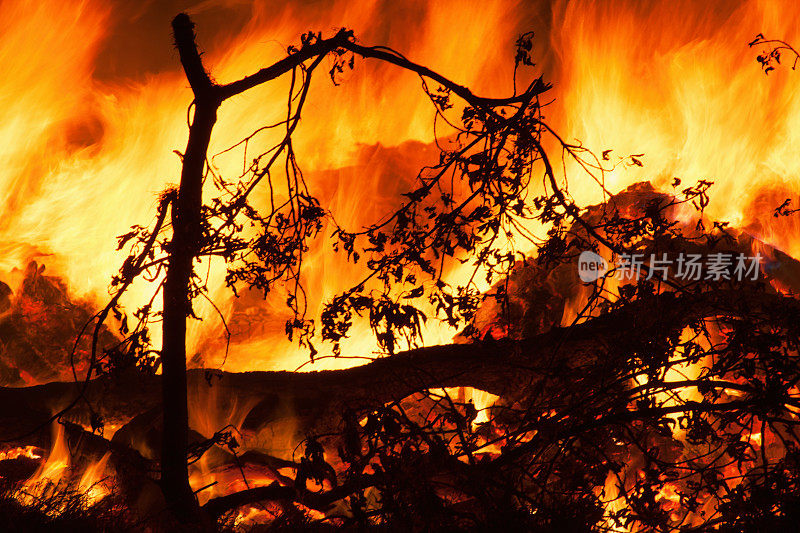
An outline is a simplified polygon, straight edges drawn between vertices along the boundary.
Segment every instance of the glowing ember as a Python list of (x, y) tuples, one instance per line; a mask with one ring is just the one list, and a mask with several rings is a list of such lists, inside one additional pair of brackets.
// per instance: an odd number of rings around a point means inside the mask
[(13, 448), (0, 452), (0, 460), (12, 460), (21, 457), (26, 457), (32, 459), (40, 459), (39, 450), (33, 446), (26, 446), (24, 447)]

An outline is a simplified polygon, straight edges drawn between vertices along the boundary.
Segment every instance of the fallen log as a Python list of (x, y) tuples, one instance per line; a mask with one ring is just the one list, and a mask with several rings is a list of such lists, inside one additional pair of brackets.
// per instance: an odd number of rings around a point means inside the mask
[[(299, 373), (289, 372), (256, 372), (234, 373), (197, 369), (188, 371), (189, 391), (198, 397), (213, 394), (214, 401), (251, 406), (242, 427), (252, 430), (289, 418), (295, 422), (297, 435), (334, 433), (341, 428), (341, 416), (347, 410), (364, 411), (430, 388), (470, 386), (504, 397), (518, 398), (525, 395), (533, 383), (547, 383), (538, 394), (553, 394), (580, 377), (577, 371), (589, 362), (608, 357), (631, 342), (630, 330), (637, 331), (636, 338), (654, 338), (671, 332), (694, 320), (715, 316), (746, 316), (760, 309), (777, 319), (797, 320), (800, 303), (795, 299), (759, 290), (728, 289), (678, 295), (666, 293), (635, 301), (569, 328), (556, 327), (545, 333), (523, 340), (487, 340), (479, 343), (446, 345), (421, 348), (378, 359), (368, 364), (344, 370)], [(80, 384), (55, 382), (27, 388), (0, 388), (0, 435), (5, 442), (49, 448), (51, 414), (72, 401), (80, 391)], [(160, 377), (132, 374), (94, 379), (85, 386), (84, 399), (61, 418), (86, 427), (90, 426), (93, 411), (107, 424), (122, 425), (134, 417), (159, 406)]]

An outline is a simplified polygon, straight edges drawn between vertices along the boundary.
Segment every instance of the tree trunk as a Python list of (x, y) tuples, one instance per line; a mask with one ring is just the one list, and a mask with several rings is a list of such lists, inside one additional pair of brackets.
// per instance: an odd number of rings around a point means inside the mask
[(186, 14), (180, 14), (173, 19), (172, 24), (175, 41), (183, 67), (194, 94), (194, 112), (182, 166), (181, 179), (177, 197), (172, 207), (173, 236), (168, 248), (169, 258), (164, 289), (162, 364), (162, 396), (164, 419), (161, 462), (161, 483), (166, 502), (176, 518), (183, 523), (196, 522), (199, 518), (199, 507), (189, 484), (187, 463), (188, 433), (188, 415), (186, 373), (186, 320), (192, 313), (189, 291), (193, 262), (201, 246), (201, 230), (202, 188), (206, 156), (220, 101), (213, 85), (203, 66), (195, 44), (194, 25)]
[(161, 472), (162, 489), (166, 500), (180, 521), (189, 521), (197, 513), (198, 507), (189, 484), (186, 454), (188, 442), (188, 416), (186, 374), (186, 319), (192, 312), (189, 296), (189, 287), (192, 274), (192, 264), (200, 245), (202, 192), (202, 181), (206, 154), (212, 129), (216, 119), (217, 103), (212, 99), (195, 101), (195, 110), (183, 163), (180, 187), (172, 212), (173, 236), (169, 251), (169, 261), (164, 289), (162, 365), (163, 377), (162, 395), (164, 419)]

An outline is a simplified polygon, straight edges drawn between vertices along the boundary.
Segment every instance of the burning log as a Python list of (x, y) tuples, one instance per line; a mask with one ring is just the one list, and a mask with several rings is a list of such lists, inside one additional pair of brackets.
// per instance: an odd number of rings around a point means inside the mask
[[(531, 385), (548, 376), (547, 388), (537, 391), (542, 394), (553, 394), (576, 376), (587, 361), (608, 355), (609, 347), (624, 346), (629, 338), (629, 329), (656, 334), (679, 329), (691, 321), (714, 315), (741, 316), (759, 309), (770, 310), (781, 309), (782, 314), (800, 312), (800, 304), (794, 299), (761, 291), (715, 290), (693, 295), (660, 294), (650, 299), (636, 301), (604, 315), (568, 328), (554, 327), (548, 332), (520, 340), (507, 339), (421, 348), (379, 359), (365, 365), (342, 370), (301, 373), (285, 372), (259, 372), (231, 373), (199, 369), (190, 370), (187, 375), (190, 389), (201, 394), (213, 392), (227, 402), (253, 406), (243, 424), (244, 429), (254, 430), (288, 416), (297, 421), (299, 435), (330, 433), (340, 429), (341, 417), (346, 410), (364, 411), (430, 388), (470, 386), (504, 397), (517, 398), (529, 393)], [(50, 412), (72, 400), (78, 391), (73, 382), (55, 382), (49, 384), (23, 388), (0, 388), (0, 431), (16, 444), (48, 448)], [(158, 408), (160, 377), (130, 373), (120, 376), (98, 378), (88, 384), (84, 396), (91, 409), (81, 402), (65, 415), (66, 419), (89, 426), (94, 411), (108, 424), (118, 425)], [(553, 364), (557, 364), (561, 375), (552, 375)], [(659, 313), (642, 312), (655, 307)]]
[[(642, 257), (641, 276), (648, 277), (647, 264), (652, 253), (660, 259), (665, 255), (671, 267), (663, 285), (665, 290), (676, 290), (668, 285), (678, 279), (675, 267), (679, 255), (705, 257), (721, 253), (733, 260), (727, 272), (730, 278), (737, 257), (749, 257), (758, 254), (762, 257), (759, 274), (763, 282), (769, 284), (768, 291), (782, 291), (800, 294), (800, 261), (744, 232), (732, 229), (720, 233), (712, 240), (699, 241), (688, 236), (703, 234), (695, 228), (700, 220), (696, 213), (680, 214), (681, 206), (674, 196), (657, 191), (649, 182), (643, 182), (632, 185), (608, 199), (606, 203), (588, 207), (583, 220), (596, 228), (600, 235), (606, 236), (623, 230), (603, 220), (617, 217), (644, 223), (649, 211), (671, 224), (675, 224), (676, 233), (667, 233), (656, 239), (643, 239), (626, 252)], [(569, 231), (570, 238), (566, 245), (574, 251), (571, 261), (549, 264), (531, 260), (517, 266), (508, 279), (495, 285), (492, 292), (508, 295), (508, 301), (501, 304), (494, 298), (486, 299), (475, 317), (475, 326), (482, 336), (489, 332), (496, 338), (508, 335), (515, 338), (525, 338), (547, 331), (567, 319), (569, 323), (588, 299), (591, 287), (579, 280), (579, 254), (591, 239), (582, 225), (574, 224)], [(694, 282), (682, 282), (686, 288), (707, 283), (702, 277)], [(611, 251), (601, 245), (601, 253), (610, 261)], [(620, 284), (629, 284), (637, 280), (623, 279)], [(654, 283), (659, 282), (661, 275), (654, 277)]]
[[(57, 277), (44, 274), (45, 267), (33, 261), (28, 264), (16, 295), (6, 284), (0, 285), (0, 382), (5, 386), (31, 385), (54, 380), (66, 380), (72, 377), (72, 364), (79, 376), (84, 375), (87, 369), (88, 340), (83, 339), (71, 359), (70, 354), (79, 332), (93, 315), (92, 306), (86, 302), (77, 301), (72, 298), (63, 280)], [(102, 345), (114, 342), (114, 336), (104, 327), (100, 341)]]

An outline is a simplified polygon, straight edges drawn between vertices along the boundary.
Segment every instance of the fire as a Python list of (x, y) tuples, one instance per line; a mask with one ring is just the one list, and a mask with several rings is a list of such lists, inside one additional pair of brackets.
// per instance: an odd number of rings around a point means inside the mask
[(25, 484), (26, 489), (30, 491), (35, 491), (37, 487), (44, 484), (53, 483), (58, 484), (65, 476), (70, 466), (70, 453), (66, 441), (63, 426), (57, 424), (54, 427), (54, 434), (53, 445), (47, 458), (34, 475)]
[(498, 396), (482, 390), (471, 387), (448, 387), (434, 392), (451, 397), (455, 402), (462, 403), (469, 403), (473, 405), (475, 409), (475, 418), (471, 422), (473, 429), (478, 425), (489, 421), (488, 409), (498, 401)]
[[(4, 103), (0, 116), (0, 154), (5, 162), (0, 181), (6, 194), (3, 198), (3, 217), (0, 228), (4, 272), (23, 265), (27, 255), (55, 252), (47, 237), (58, 238), (58, 232), (44, 232), (23, 219), (48, 214), (54, 222), (59, 212), (54, 209), (42, 212), (45, 205), (31, 210), (31, 201), (45, 202), (55, 183), (44, 178), (52, 176), (61, 159), (76, 147), (70, 145), (68, 132), (80, 128), (81, 116), (74, 111), (84, 107), (93, 99), (90, 81), (98, 43), (105, 37), (104, 27), (108, 18), (107, 9), (99, 5), (82, 4), (6, 2), (0, 8), (3, 38), (0, 42), (0, 63), (5, 71), (13, 74), (3, 78), (2, 93), (15, 96)], [(63, 229), (70, 209), (62, 213), (62, 224), (54, 224)], [(42, 24), (45, 19), (59, 23)], [(76, 275), (75, 284), (84, 281)]]
[[(747, 2), (740, 6), (655, 3), (645, 10), (632, 3), (605, 4), (580, 0), (556, 6), (548, 42), (539, 46), (556, 82), (556, 128), (597, 151), (612, 149), (612, 157), (642, 153), (643, 167), (622, 163), (604, 176), (607, 189), (616, 190), (646, 178), (666, 189), (675, 175), (688, 182), (703, 178), (713, 179), (711, 214), (751, 228), (759, 237), (792, 254), (800, 251), (792, 229), (758, 220), (752, 202), (764, 202), (762, 190), (770, 189), (774, 198), (798, 185), (792, 156), (800, 122), (794, 118), (799, 101), (791, 72), (777, 71), (764, 81), (746, 44), (759, 30), (793, 40), (798, 15), (790, 4)], [(77, 6), (7, 3), (0, 62), (13, 75), (2, 82), (6, 93), (26, 95), (3, 109), (2, 144), (7, 165), (0, 180), (9, 194), (0, 231), (4, 271), (21, 267), (28, 258), (46, 256), (49, 271), (63, 275), (76, 293), (100, 298), (122, 257), (113, 251), (115, 238), (133, 224), (149, 222), (160, 189), (178, 179), (179, 158), (171, 151), (184, 145), (188, 90), (176, 65), (145, 77), (96, 79), (91, 71), (99, 53), (134, 54), (115, 49), (115, 35), (106, 31), (116, 15), (99, 2), (85, 2)], [(431, 110), (414, 77), (382, 65), (364, 62), (338, 87), (319, 79), (307, 111), (322, 128), (307, 125), (298, 132), (296, 147), (311, 182), (340, 224), (356, 228), (375, 219), (397, 200), (398, 187), (436, 156), (424, 147), (432, 140)], [(522, 23), (509, 16), (522, 8), (512, 3), (459, 3), (457, 7), (444, 2), (404, 17), (419, 28), (413, 36), (399, 33), (387, 43), (481, 93), (494, 94), (506, 88), (497, 83), (509, 67), (505, 46), (486, 47), (486, 41), (510, 43)], [(347, 25), (365, 42), (384, 41), (381, 32), (395, 20), (374, 5), (354, 7), (343, 4), (309, 12), (287, 7), (282, 13), (258, 3), (244, 29), (209, 48), (207, 61), (221, 82), (236, 79), (282, 56), (283, 46), (307, 28)], [(293, 369), (307, 360), (307, 352), (284, 339), (281, 325), (286, 318), (279, 291), (266, 302), (235, 302), (223, 284), (223, 265), (215, 264), (208, 269), (210, 294), (227, 318), (251, 318), (238, 322), (225, 369)], [(237, 98), (223, 108), (213, 141), (212, 155), (232, 145), (259, 126), (281, 118), (285, 79)], [(309, 316), (314, 316), (326, 299), (357, 281), (358, 268), (332, 257), (323, 238), (308, 259)], [(200, 303), (201, 322), (193, 322), (189, 347), (208, 367), (222, 362), (225, 350), (219, 319), (210, 304)], [(568, 170), (576, 200), (590, 203), (603, 199), (599, 191), (573, 164)], [(364, 325), (344, 348), (346, 354), (370, 356), (377, 348)], [(233, 150), (212, 160), (218, 171), (230, 177), (241, 171), (243, 150)], [(425, 335), (427, 344), (449, 341), (456, 332), (430, 321)], [(31, 28), (46, 11), (52, 28), (44, 37)], [(325, 359), (313, 368), (341, 368), (359, 361)], [(141, 285), (127, 303), (142, 302), (150, 289)], [(529, 6), (529, 16), (546, 26), (536, 6)], [(452, 272), (454, 282), (468, 274)], [(254, 144), (266, 145), (268, 134)]]
[[(543, 28), (539, 54), (549, 77), (557, 83), (550, 112), (557, 129), (597, 152), (614, 150), (602, 181), (611, 192), (646, 179), (667, 192), (675, 176), (689, 184), (705, 178), (714, 181), (708, 215), (727, 220), (795, 257), (800, 256), (797, 222), (770, 221), (771, 210), (800, 187), (800, 163), (796, 156), (800, 135), (800, 78), (789, 69), (778, 69), (765, 80), (747, 44), (759, 31), (800, 43), (800, 9), (792, 2), (648, 2), (603, 2), (584, 0), (557, 3), (548, 20), (541, 5), (510, 1), (418, 3), (414, 9), (338, 1), (324, 7), (255, 3), (244, 27), (214, 35), (205, 27), (206, 60), (221, 83), (237, 79), (285, 55), (285, 47), (308, 29), (352, 28), (362, 41), (389, 45), (482, 94), (496, 94), (508, 88), (497, 81), (510, 78), (509, 45), (522, 30)], [(64, 2), (46, 1), (0, 3), (0, 68), (10, 74), (0, 79), (3, 94), (12, 95), (0, 108), (0, 186), (4, 191), (0, 224), (0, 278), (15, 289), (27, 260), (36, 258), (65, 279), (79, 297), (100, 301), (123, 257), (114, 251), (115, 237), (151, 220), (159, 191), (178, 180), (180, 159), (173, 151), (186, 145), (186, 109), (191, 97), (175, 60), (152, 72), (126, 77), (96, 74), (98, 56), (112, 54), (121, 64), (142, 51), (121, 49), (114, 27), (133, 24), (100, 1)], [(373, 221), (398, 201), (397, 195), (423, 165), (434, 161), (432, 111), (415, 77), (386, 66), (361, 61), (338, 88), (324, 79), (316, 80), (295, 145), (311, 186), (341, 224), (355, 229)], [(224, 286), (224, 265), (216, 263), (197, 269), (208, 274), (209, 293), (234, 334), (228, 354), (217, 310), (208, 303), (198, 303), (201, 321), (192, 322), (188, 347), (195, 366), (223, 366), (228, 371), (294, 369), (307, 361), (308, 351), (289, 342), (283, 333), (285, 295), (277, 289), (266, 301), (251, 293), (236, 301)], [(222, 108), (210, 151), (215, 172), (234, 177), (256, 147), (220, 153), (259, 127), (283, 118), (286, 79), (236, 98)], [(358, 282), (359, 268), (331, 256), (327, 238), (312, 247), (305, 266), (309, 317), (316, 317), (326, 299)], [(194, 405), (192, 427), (207, 439), (227, 423), (239, 428), (252, 405), (223, 406), (206, 394), (207, 410)], [(40, 471), (24, 485), (30, 493), (43, 480), (61, 481), (70, 467), (69, 454), (61, 431)], [(602, 202), (603, 193), (575, 163), (566, 162), (573, 196), (582, 204)], [(342, 348), (345, 356), (372, 356), (379, 349), (363, 323)], [(106, 495), (98, 482), (105, 476), (108, 456), (85, 470), (78, 484), (94, 501)], [(475, 404), (478, 414), (473, 424), (483, 423), (497, 398), (480, 390), (447, 391)], [(278, 436), (255, 436), (272, 451), (284, 453), (295, 445), (293, 427)], [(457, 331), (429, 320), (425, 332), (426, 344), (449, 342)], [(199, 462), (192, 481), (196, 490), (218, 480), (213, 463)], [(303, 369), (349, 368), (363, 359), (324, 359)], [(699, 376), (700, 364), (671, 369), (670, 382)], [(125, 301), (131, 308), (149, 298), (150, 287), (140, 284)], [(577, 314), (576, 302), (570, 302), (560, 323), (567, 326)], [(227, 9), (204, 2), (192, 14)], [(467, 268), (450, 272), (451, 281), (464, 282)], [(269, 146), (270, 132), (255, 137), (254, 145)], [(643, 166), (619, 158), (638, 153)], [(658, 496), (674, 503), (674, 487)], [(204, 491), (204, 497), (224, 492), (222, 486)], [(610, 479), (604, 487), (608, 496), (617, 490)], [(680, 399), (695, 397), (697, 390), (685, 390)], [(167, 34), (169, 13), (158, 31)], [(760, 447), (761, 433), (749, 438)], [(12, 452), (34, 458), (34, 451)]]
[(0, 461), (16, 459), (20, 457), (26, 457), (32, 459), (39, 459), (41, 458), (36, 447), (32, 446), (25, 446), (23, 447), (11, 448), (7, 450), (0, 452)]
[[(56, 17), (46, 2), (33, 6), (4, 5), (7, 21), (14, 20), (12, 39), (4, 37), (0, 61), (7, 71), (18, 73), (4, 90), (8, 94), (26, 94), (28, 98), (4, 110), (4, 148), (26, 165), (7, 166), (0, 182), (12, 192), (0, 230), (4, 272), (23, 266), (29, 258), (46, 256), (47, 270), (64, 276), (76, 293), (101, 299), (123, 256), (113, 251), (115, 239), (132, 225), (150, 222), (159, 191), (178, 180), (180, 158), (172, 151), (186, 144), (185, 116), (190, 94), (175, 61), (162, 72), (131, 79), (99, 79), (91, 73), (98, 54), (113, 53), (123, 62), (133, 53), (115, 48), (117, 36), (104, 30), (117, 21), (105, 3), (88, 1), (75, 8), (56, 6)], [(368, 62), (358, 66), (339, 88), (320, 78), (305, 112), (323, 129), (310, 123), (298, 131), (295, 145), (314, 188), (340, 224), (356, 228), (375, 220), (396, 200), (401, 186), (413, 179), (418, 168), (435, 160), (436, 153), (424, 147), (432, 141), (432, 110), (414, 76)], [(407, 17), (423, 29), (414, 39), (401, 35), (394, 44), (419, 61), (430, 61), (445, 74), (482, 92), (497, 92), (491, 81), (510, 67), (502, 48), (487, 52), (483, 43), (498, 31), (510, 39), (515, 30), (508, 16), (511, 5), (474, 3), (441, 4)], [(221, 82), (235, 80), (285, 55), (285, 47), (307, 28), (352, 27), (364, 42), (382, 41), (391, 20), (374, 5), (353, 7), (342, 2), (325, 9), (299, 12), (290, 6), (280, 13), (261, 3), (255, 5), (249, 22), (232, 37), (208, 50), (207, 62)], [(224, 265), (215, 264), (199, 269), (208, 273), (210, 294), (227, 318), (254, 314), (261, 325), (238, 324), (225, 369), (293, 369), (307, 360), (307, 353), (285, 339), (282, 326), (286, 319), (279, 290), (266, 302), (236, 303), (223, 283)], [(280, 80), (226, 103), (216, 128), (210, 153), (218, 153), (262, 125), (281, 119), (288, 80)], [(308, 258), (306, 280), (310, 317), (317, 315), (324, 301), (358, 281), (359, 268), (330, 257), (328, 239), (322, 239)], [(208, 367), (223, 362), (225, 349), (218, 316), (210, 304), (199, 302), (199, 313), (205, 320), (191, 324), (189, 349)], [(346, 354), (370, 356), (378, 348), (364, 325), (344, 348)], [(235, 150), (212, 159), (216, 170), (229, 177), (240, 173), (244, 150)], [(447, 328), (430, 326), (426, 343), (446, 342), (457, 332)], [(469, 41), (441, 39), (455, 23), (478, 38)], [(46, 11), (52, 29), (47, 42), (32, 28)], [(126, 303), (132, 308), (150, 295), (144, 283), (133, 290)], [(352, 366), (357, 360), (323, 360), (315, 369)], [(253, 144), (266, 146), (270, 135), (261, 135)], [(401, 172), (390, 164), (392, 158), (403, 161)], [(30, 56), (19, 56), (17, 49), (31, 49)], [(366, 172), (375, 177), (366, 180), (359, 178)], [(58, 42), (81, 43), (79, 48)], [(214, 193), (209, 182), (206, 194)]]
[[(619, 165), (605, 176), (605, 185), (614, 192), (635, 181), (648, 180), (668, 191), (674, 176), (689, 184), (703, 178), (714, 182), (708, 214), (740, 226), (750, 226), (757, 236), (794, 256), (800, 251), (796, 233), (765, 219), (787, 197), (800, 186), (796, 149), (800, 124), (800, 95), (795, 74), (787, 67), (764, 77), (754, 59), (757, 51), (746, 46), (759, 31), (797, 42), (799, 9), (791, 2), (649, 2), (647, 6), (634, 2), (607, 3), (584, 1), (561, 3), (554, 17), (556, 26), (550, 40), (559, 57), (557, 72), (552, 76), (565, 88), (559, 95), (560, 130), (595, 150), (613, 149), (612, 155), (643, 154), (643, 166)], [(573, 181), (572, 192), (579, 201), (600, 201), (597, 186), (579, 187)], [(770, 190), (775, 203), (765, 210), (763, 191)], [(573, 167), (571, 176), (580, 175)]]
[[(67, 505), (66, 494), (75, 489), (85, 505), (92, 505), (109, 494), (109, 490), (103, 483), (106, 474), (106, 468), (110, 453), (108, 453), (99, 460), (85, 468), (77, 484), (73, 480), (72, 460), (63, 425), (55, 423), (53, 430), (53, 443), (50, 452), (35, 473), (16, 490), (16, 498), (24, 504), (33, 505), (50, 500), (56, 504), (48, 502), (44, 507), (51, 513), (57, 514), (62, 511), (61, 506)], [(22, 455), (33, 458), (40, 458), (40, 456), (26, 449), (16, 449), (18, 453), (6, 458), (12, 458)]]
[(85, 494), (89, 503), (93, 503), (99, 501), (110, 493), (109, 489), (104, 483), (106, 476), (106, 466), (111, 455), (108, 451), (100, 460), (86, 468), (80, 479), (78, 486), (78, 490), (81, 494)]

